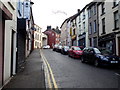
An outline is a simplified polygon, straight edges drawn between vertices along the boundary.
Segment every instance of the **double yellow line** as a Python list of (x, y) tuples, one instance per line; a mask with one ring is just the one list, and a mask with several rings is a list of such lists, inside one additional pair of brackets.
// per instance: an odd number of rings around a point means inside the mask
[(47, 69), (45, 73), (46, 73), (47, 77), (48, 84), (48, 88), (53, 89), (51, 88), (55, 88), (55, 90), (58, 90), (58, 87), (56, 82), (51, 68), (46, 58), (43, 54), (42, 50), (40, 50), (40, 52), (44, 65), (46, 65), (47, 68), (45, 69)]

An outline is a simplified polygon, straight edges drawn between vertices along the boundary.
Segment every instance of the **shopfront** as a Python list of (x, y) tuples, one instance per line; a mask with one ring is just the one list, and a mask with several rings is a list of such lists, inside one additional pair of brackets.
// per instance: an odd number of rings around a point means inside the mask
[(81, 34), (83, 35), (79, 35), (79, 39), (78, 44), (80, 46), (86, 47), (85, 39), (86, 35), (87, 34)]
[(72, 46), (77, 46), (77, 42), (76, 35), (73, 35), (72, 38)]
[(112, 54), (116, 54), (116, 44), (115, 40), (116, 36), (115, 33), (112, 33), (108, 34), (104, 36), (99, 37), (98, 41), (99, 45), (99, 47), (104, 47), (112, 52), (114, 53)]

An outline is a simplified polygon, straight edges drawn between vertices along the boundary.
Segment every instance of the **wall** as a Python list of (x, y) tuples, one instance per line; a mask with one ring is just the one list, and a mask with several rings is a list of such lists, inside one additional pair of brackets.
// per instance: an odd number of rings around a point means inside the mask
[(45, 45), (47, 45), (47, 35), (43, 33), (42, 34), (42, 46)]
[[(5, 2), (3, 1), (4, 4), (7, 8), (12, 14), (13, 15), (12, 20), (13, 21), (9, 20), (5, 21), (5, 26), (6, 24), (5, 29), (5, 44), (4, 42), (5, 45), (4, 52), (5, 50), (4, 55), (4, 83), (6, 83), (9, 79), (11, 76), (12, 75), (16, 74), (15, 73), (16, 67), (16, 28), (17, 24), (16, 11), (16, 6), (17, 4), (15, 0), (13, 1), (15, 2), (10, 2), (10, 4), (7, 2)], [(12, 43), (12, 32), (14, 32), (13, 37), (13, 48), (11, 48), (12, 46), (11, 47)], [(12, 55), (13, 58), (11, 58)]]
[(67, 20), (65, 20), (61, 28), (61, 35), (60, 40), (63, 45), (66, 45), (67, 43)]

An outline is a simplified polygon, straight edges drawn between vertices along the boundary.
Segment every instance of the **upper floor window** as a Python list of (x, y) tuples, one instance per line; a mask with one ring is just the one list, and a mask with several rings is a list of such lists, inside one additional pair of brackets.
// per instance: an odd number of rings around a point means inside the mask
[(52, 36), (54, 36), (54, 33), (52, 33)]
[(91, 17), (90, 8), (88, 11), (88, 17), (90, 18)]
[(119, 28), (119, 20), (118, 22), (119, 18), (118, 11), (117, 11), (115, 12), (114, 13), (114, 27), (115, 29)]
[(85, 19), (85, 9), (83, 12), (83, 19)]
[(93, 8), (91, 8), (90, 11), (90, 16), (94, 15), (93, 14)]
[(105, 14), (105, 4), (104, 1), (101, 5), (101, 14)]
[(81, 15), (79, 15), (79, 24), (81, 21)]
[(90, 23), (89, 26), (89, 34), (92, 34), (92, 23)]
[(85, 22), (83, 22), (83, 28), (85, 31)]
[(79, 25), (79, 32), (81, 35), (81, 25)]
[(93, 9), (93, 14), (96, 15), (96, 6), (94, 4)]
[(118, 5), (119, 1), (120, 0), (114, 0), (113, 5), (114, 7)]
[(103, 18), (102, 21), (102, 34), (105, 34), (105, 18)]
[(94, 20), (94, 32), (96, 32), (96, 20)]

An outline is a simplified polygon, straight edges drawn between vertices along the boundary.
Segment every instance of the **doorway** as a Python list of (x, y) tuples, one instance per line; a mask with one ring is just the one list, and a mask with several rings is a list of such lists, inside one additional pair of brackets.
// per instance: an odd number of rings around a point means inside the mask
[(120, 57), (120, 36), (118, 39), (118, 54)]
[(10, 74), (12, 77), (13, 73), (13, 66), (14, 54), (14, 37), (15, 33), (12, 29), (12, 33), (11, 38), (12, 36), (11, 41), (11, 74)]

